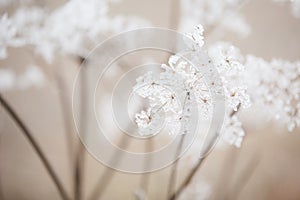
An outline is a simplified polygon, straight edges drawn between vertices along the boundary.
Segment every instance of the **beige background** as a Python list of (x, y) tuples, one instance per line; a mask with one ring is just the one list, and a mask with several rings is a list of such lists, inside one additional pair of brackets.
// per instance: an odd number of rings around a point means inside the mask
[[(300, 186), (300, 135), (299, 130), (292, 133), (283, 134), (277, 133), (270, 123), (269, 128), (261, 129), (247, 125), (248, 133), (242, 148), (238, 150), (230, 149), (223, 151), (214, 151), (203, 167), (202, 175), (222, 197), (223, 189), (233, 193), (237, 187), (237, 183), (246, 166), (250, 165), (254, 158), (259, 158), (259, 163), (247, 184), (240, 193), (239, 199), (257, 200), (262, 199), (300, 199)], [(10, 91), (4, 94), (10, 103), (28, 126), (40, 144), (59, 175), (63, 183), (67, 186), (68, 192), (72, 191), (70, 166), (64, 133), (62, 113), (60, 109), (58, 93), (62, 92), (55, 84), (55, 72), (58, 72), (69, 85), (68, 95), (71, 96), (71, 86), (78, 64), (77, 60), (68, 59), (64, 57), (59, 58), (51, 65), (47, 64), (33, 54), (31, 48), (9, 49), (9, 59), (0, 63), (1, 68), (10, 67), (21, 73), (27, 65), (33, 63), (38, 64), (47, 75), (48, 82), (46, 87), (23, 91)], [(0, 108), (0, 189), (3, 199), (59, 199), (57, 191), (41, 163), (24, 137), (5, 112)], [(293, 18), (288, 6), (277, 5), (267, 0), (251, 0), (240, 9), (245, 16), (252, 28), (252, 33), (249, 37), (242, 39), (231, 33), (225, 33), (224, 39), (240, 47), (243, 53), (250, 53), (268, 59), (273, 57), (294, 60), (300, 59), (300, 19)], [(114, 8), (114, 12), (141, 15), (152, 21), (155, 26), (169, 27), (170, 8), (171, 0), (126, 0), (119, 6)], [(117, 173), (102, 199), (134, 199), (132, 193), (139, 183), (139, 175)], [(167, 188), (168, 168), (151, 175), (150, 199), (163, 199), (166, 195)], [(84, 187), (85, 195), (90, 191), (104, 168), (103, 166), (92, 158), (88, 157)], [(227, 173), (223, 172), (225, 158), (233, 160), (237, 158), (237, 165), (229, 164)], [(59, 6), (59, 2), (45, 3), (51, 7)], [(218, 195), (217, 199), (222, 199)]]

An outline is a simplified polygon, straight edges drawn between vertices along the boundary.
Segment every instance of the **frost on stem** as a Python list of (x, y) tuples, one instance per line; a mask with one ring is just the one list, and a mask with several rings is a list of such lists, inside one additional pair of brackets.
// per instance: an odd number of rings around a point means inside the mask
[[(244, 108), (250, 106), (249, 96), (240, 74), (245, 69), (241, 63), (242, 57), (237, 49), (232, 46), (227, 45), (212, 47), (208, 50), (208, 57), (204, 48), (203, 26), (197, 25), (192, 33), (186, 34), (186, 42), (191, 51), (190, 55), (191, 59), (197, 61), (198, 67), (194, 66), (179, 54), (173, 55), (169, 58), (168, 64), (161, 64), (162, 72), (156, 78), (151, 71), (138, 78), (136, 84), (133, 89), (136, 94), (148, 100), (149, 104), (149, 108), (136, 115), (136, 122), (139, 128), (140, 134), (143, 135), (146, 129), (153, 129), (156, 120), (161, 121), (161, 119), (154, 118), (153, 112), (154, 108), (160, 108), (165, 114), (164, 120), (170, 134), (187, 134), (191, 129), (192, 123), (190, 119), (193, 110), (197, 110), (204, 117), (209, 118), (212, 114), (213, 107), (215, 103), (211, 93), (213, 88), (217, 94), (220, 90), (224, 91), (226, 107), (226, 114), (225, 125), (222, 131), (226, 134), (223, 138), (236, 146), (240, 146), (244, 132), (238, 119), (237, 116), (230, 116), (231, 110), (236, 110), (239, 104)], [(212, 62), (220, 76), (221, 83), (216, 79), (216, 75), (211, 73), (207, 65)]]

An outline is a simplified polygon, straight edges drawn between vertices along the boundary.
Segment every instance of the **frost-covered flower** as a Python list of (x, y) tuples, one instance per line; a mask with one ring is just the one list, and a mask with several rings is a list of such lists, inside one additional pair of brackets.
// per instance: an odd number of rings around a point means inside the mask
[(152, 108), (148, 108), (146, 111), (142, 110), (141, 112), (136, 114), (136, 122), (139, 128), (139, 134), (143, 136), (154, 135), (158, 133), (162, 127), (161, 124), (161, 113), (159, 110)]
[[(231, 120), (229, 113), (237, 110), (240, 106), (245, 108), (250, 106), (250, 99), (245, 85), (241, 73), (244, 70), (243, 59), (238, 49), (226, 43), (215, 45), (209, 48), (208, 55), (203, 47), (203, 26), (197, 25), (192, 33), (186, 35), (185, 41), (190, 50), (189, 56), (194, 63), (187, 61), (184, 55), (178, 54), (170, 56), (168, 63), (161, 66), (162, 71), (156, 78), (151, 71), (137, 79), (137, 83), (134, 87), (134, 92), (149, 101), (150, 109), (154, 107), (161, 107), (165, 114), (166, 127), (169, 127), (169, 132), (173, 134), (188, 134), (192, 128), (191, 117), (194, 111), (207, 118), (211, 117), (214, 105), (216, 100), (214, 94), (223, 94), (225, 99), (226, 114), (227, 118), (223, 132), (226, 137), (223, 137), (232, 145), (240, 146), (242, 137), (233, 140), (233, 135), (244, 135), (237, 131), (238, 120), (236, 116)], [(149, 114), (142, 110), (142, 114), (137, 115), (138, 124), (140, 129), (144, 129), (144, 125), (149, 119)], [(215, 73), (211, 66), (215, 67)]]

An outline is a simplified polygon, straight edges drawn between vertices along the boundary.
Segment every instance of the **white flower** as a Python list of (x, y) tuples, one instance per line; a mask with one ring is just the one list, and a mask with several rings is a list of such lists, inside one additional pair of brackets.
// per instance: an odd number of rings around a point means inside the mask
[(136, 114), (135, 119), (139, 129), (139, 133), (141, 136), (145, 136), (154, 135), (161, 131), (163, 123), (161, 115), (161, 111), (157, 109), (153, 108), (148, 108), (146, 111), (142, 110), (141, 112)]
[[(154, 77), (153, 73), (149, 72), (137, 79), (137, 83), (134, 87), (134, 92), (149, 101), (150, 109), (137, 115), (138, 126), (142, 129), (148, 128), (149, 120), (150, 110), (156, 107), (160, 107), (165, 114), (166, 126), (171, 134), (188, 134), (192, 129), (191, 118), (192, 114), (192, 110), (197, 111), (201, 115), (208, 118), (213, 114), (214, 99), (212, 94), (222, 94), (222, 90), (224, 91), (226, 114), (228, 116), (225, 125), (227, 140), (232, 145), (239, 146), (242, 140), (243, 131), (239, 122), (235, 116), (232, 120), (228, 115), (232, 110), (237, 111), (239, 106), (246, 108), (250, 106), (250, 98), (243, 80), (241, 73), (244, 69), (244, 65), (242, 64), (243, 58), (238, 49), (231, 45), (224, 43), (214, 46), (210, 50), (209, 57), (202, 48), (203, 43), (203, 30), (202, 26), (198, 25), (191, 34), (187, 34), (191, 40), (187, 43), (192, 51), (190, 56), (197, 66), (193, 66), (178, 54), (170, 56), (168, 63), (161, 66), (162, 70), (158, 77)], [(240, 136), (237, 138), (233, 138), (234, 135)]]
[(270, 63), (264, 60), (253, 56), (247, 56), (245, 78), (248, 82), (249, 91), (251, 95), (254, 102), (258, 103), (262, 103), (269, 112), (271, 116), (277, 119), (282, 123), (287, 125), (289, 132), (300, 125), (299, 120), (299, 108), (300, 80), (299, 82), (300, 74), (299, 70), (300, 66), (300, 62), (290, 62), (282, 60), (272, 60)]

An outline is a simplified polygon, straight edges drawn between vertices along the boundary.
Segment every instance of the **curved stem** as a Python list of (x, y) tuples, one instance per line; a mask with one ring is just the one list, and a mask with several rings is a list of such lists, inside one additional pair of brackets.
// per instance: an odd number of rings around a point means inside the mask
[[(105, 191), (106, 190), (115, 174), (115, 170), (110, 169), (112, 168), (107, 167), (99, 178), (96, 184), (88, 198), (90, 200), (95, 200), (100, 199)], [(118, 151), (114, 151), (112, 156), (111, 159), (110, 163), (113, 165), (119, 163), (122, 158), (122, 156)], [(126, 137), (126, 134), (122, 134), (122, 135), (118, 143), (118, 145), (120, 148), (124, 148), (128, 146), (130, 143), (130, 139), (129, 141)]]
[(191, 171), (188, 175), (187, 177), (177, 191), (174, 193), (173, 194), (169, 199), (171, 200), (175, 200), (182, 192), (190, 183), (192, 179), (202, 164), (204, 160), (205, 156), (204, 158), (200, 158), (198, 162)]
[(64, 134), (66, 142), (69, 159), (70, 168), (72, 175), (74, 172), (73, 166), (74, 162), (74, 145), (73, 147), (74, 142), (73, 137), (72, 139), (73, 133), (73, 128), (70, 119), (72, 119), (72, 116), (70, 116), (71, 112), (68, 101), (67, 86), (62, 77), (56, 72), (60, 70), (56, 70), (54, 75), (56, 80), (56, 85), (58, 90), (59, 102), (64, 128)]
[[(197, 163), (188, 175), (187, 177), (182, 184), (178, 189), (169, 199), (171, 200), (175, 200), (182, 192), (190, 183), (194, 176), (198, 170), (202, 165), (203, 162), (207, 156), (205, 157), (203, 157), (199, 159)], [(241, 104), (239, 104), (236, 111), (233, 110), (229, 115), (231, 117), (237, 113), (239, 111)]]
[[(74, 177), (75, 184), (74, 185), (74, 196), (75, 200), (81, 200), (82, 198), (82, 184), (84, 175), (85, 159), (85, 154), (84, 147), (81, 142), (80, 140), (77, 145), (76, 152), (75, 162)], [(85, 69), (81, 78), (81, 87), (80, 106), (80, 110), (81, 114), (80, 119), (80, 126), (79, 128), (81, 133), (84, 133), (83, 137), (88, 137), (87, 128), (87, 121), (88, 116), (86, 106), (87, 102), (86, 98), (88, 95), (88, 75)], [(84, 58), (80, 56), (80, 65), (85, 68), (87, 67), (86, 62), (88, 61)]]
[(64, 188), (50, 163), (43, 152), (41, 148), (30, 132), (26, 126), (18, 116), (11, 106), (6, 102), (4, 98), (0, 95), (0, 101), (3, 107), (18, 126), (22, 131), (22, 132), (29, 142), (35, 151), (45, 167), (48, 173), (52, 179), (57, 189), (58, 189), (59, 193), (63, 200), (69, 200), (69, 198)]
[[(151, 174), (149, 173), (148, 173), (143, 174), (141, 178), (140, 186), (144, 193), (144, 199), (147, 199), (148, 193), (150, 182)], [(153, 149), (153, 142), (150, 138), (150, 140), (146, 141), (145, 149), (145, 153), (151, 152)], [(149, 167), (150, 167), (152, 162), (152, 158), (150, 156), (149, 158), (145, 160), (144, 165), (144, 169), (146, 173), (148, 166)]]
[(175, 157), (176, 160), (173, 166), (172, 166), (170, 178), (169, 183), (168, 191), (167, 195), (169, 196), (172, 195), (173, 191), (174, 189), (175, 191), (176, 185), (177, 175), (176, 171), (177, 173), (178, 164), (179, 160), (177, 160), (178, 155), (179, 157), (180, 152), (182, 149), (184, 139), (185, 135), (186, 134), (183, 134), (180, 139), (179, 144), (177, 148), (176, 154)]

